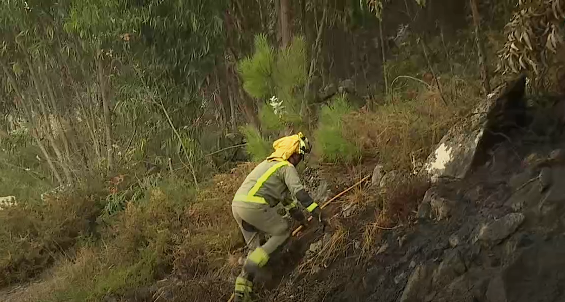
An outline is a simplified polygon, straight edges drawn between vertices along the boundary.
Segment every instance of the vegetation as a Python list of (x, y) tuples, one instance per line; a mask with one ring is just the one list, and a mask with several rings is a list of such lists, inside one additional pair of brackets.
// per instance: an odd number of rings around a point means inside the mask
[[(218, 0), (156, 1), (103, 0), (0, 1), (0, 196), (16, 196), (16, 205), (0, 205), (0, 286), (5, 286), (35, 280), (23, 301), (101, 301), (123, 300), (218, 301), (228, 299), (245, 245), (231, 216), (230, 201), (249, 170), (271, 153), (271, 143), (280, 136), (302, 131), (314, 142), (314, 154), (307, 170), (317, 170), (337, 188), (371, 169), (376, 161), (401, 175), (412, 175), (451, 126), (462, 120), (493, 83), (500, 83), (506, 75), (530, 71), (537, 92), (556, 92), (562, 76), (563, 1), (520, 0), (516, 9), (512, 1), (475, 1), (477, 12), (463, 0), (429, 5), (430, 1), (346, 1), (306, 0), (300, 1)], [(380, 229), (408, 221), (428, 183), (412, 176), (406, 176), (382, 192), (355, 192), (345, 201), (361, 205), (362, 210), (375, 210), (376, 215), (353, 226), (334, 218), (330, 248), (298, 268), (311, 271), (343, 256), (352, 236), (364, 229), (362, 253), (369, 255)], [(433, 8), (456, 2), (457, 10), (446, 16)], [(476, 17), (471, 25), (465, 22), (467, 14)]]

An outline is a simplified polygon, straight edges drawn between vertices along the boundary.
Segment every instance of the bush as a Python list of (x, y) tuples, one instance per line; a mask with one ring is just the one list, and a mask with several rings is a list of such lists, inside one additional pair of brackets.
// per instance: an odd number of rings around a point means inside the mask
[(263, 161), (266, 157), (270, 155), (272, 151), (271, 145), (265, 140), (257, 129), (253, 126), (247, 125), (248, 126), (241, 127), (240, 130), (245, 137), (247, 142), (246, 149), (247, 153), (250, 155), (252, 160), (256, 162)]
[(316, 153), (322, 161), (329, 162), (349, 163), (359, 158), (360, 154), (359, 148), (347, 138), (344, 127), (343, 118), (354, 110), (348, 103), (344, 97), (340, 97), (333, 101), (331, 105), (324, 106), (321, 111), (318, 127), (314, 134), (315, 140), (315, 146)]
[[(307, 81), (307, 68), (306, 45), (305, 40), (301, 37), (295, 37), (287, 48), (277, 51), (269, 45), (265, 35), (258, 35), (255, 39), (255, 53), (250, 57), (243, 59), (238, 66), (238, 70), (243, 80), (243, 85), (246, 92), (258, 101), (260, 109), (259, 115), (261, 123), (261, 130), (269, 132), (262, 134), (277, 135), (284, 130), (285, 126), (298, 127), (304, 124), (300, 113), (304, 94), (304, 87)], [(275, 96), (282, 102), (283, 109), (277, 116), (267, 103), (268, 98)]]
[(259, 120), (261, 124), (262, 130), (266, 133), (279, 135), (277, 134), (284, 128), (284, 124), (281, 118), (276, 114), (271, 106), (267, 105), (263, 105), (259, 110)]

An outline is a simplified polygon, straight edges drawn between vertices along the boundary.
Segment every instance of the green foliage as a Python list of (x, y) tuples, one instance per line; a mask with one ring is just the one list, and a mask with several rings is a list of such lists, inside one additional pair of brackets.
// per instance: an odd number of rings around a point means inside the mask
[(277, 115), (275, 113), (272, 107), (268, 105), (262, 105), (259, 110), (259, 118), (263, 131), (269, 133), (276, 133), (284, 128), (284, 124), (281, 118)]
[[(255, 51), (254, 55), (243, 60), (239, 64), (239, 70), (244, 82), (243, 86), (246, 92), (259, 101), (260, 112), (259, 116), (261, 122), (262, 130), (277, 134), (287, 125), (299, 125), (303, 122), (300, 113), (304, 93), (303, 89), (307, 81), (307, 70), (306, 43), (303, 37), (295, 37), (289, 47), (276, 51), (269, 44), (265, 35), (258, 35), (255, 40)], [(265, 107), (269, 105), (266, 100), (273, 96), (277, 97), (284, 108), (277, 118), (273, 110)]]
[(350, 163), (359, 158), (360, 154), (360, 149), (353, 143), (349, 140), (348, 135), (345, 131), (343, 119), (345, 116), (353, 111), (353, 107), (348, 103), (345, 97), (341, 96), (335, 100), (329, 105), (323, 107), (319, 121), (318, 127), (314, 134), (315, 140), (315, 151), (322, 161), (329, 162), (338, 162), (342, 164)]
[(244, 81), (243, 88), (248, 94), (257, 99), (263, 99), (268, 97), (273, 91), (273, 85), (271, 77), (273, 72), (273, 65), (275, 61), (275, 52), (267, 40), (266, 35), (257, 35), (255, 38), (255, 51), (253, 56), (245, 58), (239, 63), (238, 70)]
[(294, 37), (288, 48), (280, 50), (277, 56), (276, 68), (273, 77), (277, 87), (278, 96), (283, 99), (292, 98), (294, 94), (301, 91), (307, 80), (307, 71), (306, 44), (304, 38), (300, 37)]
[(263, 161), (271, 153), (272, 149), (269, 143), (263, 138), (258, 130), (252, 126), (248, 125), (240, 128), (241, 133), (245, 136), (247, 142), (246, 149), (247, 152), (251, 157), (253, 161), (258, 162)]
[(285, 108), (283, 118), (286, 124), (295, 125), (301, 122), (301, 118), (300, 111), (304, 94), (304, 90), (307, 80), (307, 69), (306, 46), (304, 38), (300, 37), (294, 37), (288, 48), (280, 50), (277, 57), (276, 68), (273, 77), (276, 87), (276, 93), (278, 98), (283, 101)]

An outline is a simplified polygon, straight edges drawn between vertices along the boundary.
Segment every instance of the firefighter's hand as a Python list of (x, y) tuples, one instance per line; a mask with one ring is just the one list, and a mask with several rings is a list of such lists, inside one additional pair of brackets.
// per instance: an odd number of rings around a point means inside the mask
[(298, 208), (293, 208), (288, 211), (290, 215), (293, 219), (297, 221), (301, 224), (305, 224), (306, 223), (306, 219), (302, 211)]

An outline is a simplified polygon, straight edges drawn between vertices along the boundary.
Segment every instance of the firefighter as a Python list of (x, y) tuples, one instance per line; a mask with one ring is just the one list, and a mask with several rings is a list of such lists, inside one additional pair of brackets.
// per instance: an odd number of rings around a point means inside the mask
[[(232, 203), (233, 216), (238, 224), (250, 251), (244, 263), (242, 271), (236, 280), (234, 293), (236, 302), (248, 302), (252, 292), (253, 280), (260, 268), (266, 265), (271, 254), (284, 244), (290, 236), (290, 224), (278, 213), (274, 207), (281, 203), (288, 209), (290, 216), (301, 223), (305, 223), (304, 213), (290, 200), (297, 199), (311, 215), (321, 223), (325, 224), (321, 210), (305, 190), (295, 168), (311, 150), (308, 140), (302, 133), (298, 134), (281, 138), (274, 142), (273, 146), (275, 150), (268, 158), (257, 166), (247, 177), (236, 193)], [(259, 234), (267, 234), (271, 236), (262, 246)]]

